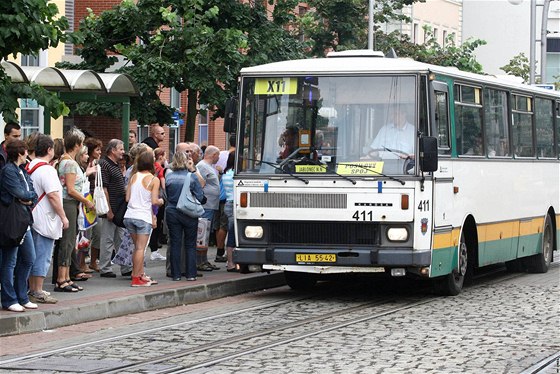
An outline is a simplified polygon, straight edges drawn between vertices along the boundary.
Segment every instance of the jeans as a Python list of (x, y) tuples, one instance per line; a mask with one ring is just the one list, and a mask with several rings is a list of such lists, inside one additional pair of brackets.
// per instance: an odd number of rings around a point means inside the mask
[(233, 205), (233, 201), (227, 201), (224, 210), (228, 218), (228, 228), (227, 241), (226, 246), (229, 247), (235, 247), (236, 245), (235, 235), (234, 222)]
[(196, 244), (198, 224), (198, 219), (190, 217), (182, 213), (175, 208), (168, 206), (165, 211), (165, 217), (168, 227), (170, 255), (171, 274), (173, 278), (181, 278), (181, 247), (184, 245), (187, 278), (195, 278), (197, 273), (196, 264)]
[(0, 294), (2, 307), (7, 308), (12, 305), (18, 303), (22, 305), (28, 303), (29, 299), (27, 294), (28, 288), (27, 284), (31, 269), (35, 260), (35, 250), (31, 230), (28, 230), (25, 235), (23, 243), (17, 247), (6, 249), (1, 249), (2, 253), (2, 261), (0, 269), (0, 276), (1, 290)]

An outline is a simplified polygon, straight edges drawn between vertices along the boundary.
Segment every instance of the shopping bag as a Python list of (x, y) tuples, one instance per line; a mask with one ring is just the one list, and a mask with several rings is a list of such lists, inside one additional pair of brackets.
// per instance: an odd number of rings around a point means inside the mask
[[(97, 224), (97, 214), (95, 209), (87, 209), (83, 203), (79, 203), (78, 224), (78, 228), (81, 232), (89, 229)], [(84, 197), (89, 201), (94, 201), (92, 196), (89, 192), (84, 194)]]
[(132, 266), (132, 256), (134, 248), (134, 244), (128, 230), (124, 230), (123, 238), (116, 254), (113, 259), (113, 263), (122, 266)]
[(197, 249), (208, 249), (211, 221), (207, 219), (203, 218), (199, 218), (198, 222), (197, 237)]
[(107, 214), (109, 211), (109, 207), (103, 188), (102, 176), (101, 169), (100, 165), (97, 165), (97, 168), (95, 182), (95, 186), (93, 194), (93, 198), (97, 214), (101, 216)]

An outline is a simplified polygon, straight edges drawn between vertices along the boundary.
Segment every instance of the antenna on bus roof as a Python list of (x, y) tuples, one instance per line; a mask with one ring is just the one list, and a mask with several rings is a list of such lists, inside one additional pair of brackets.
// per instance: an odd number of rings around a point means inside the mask
[(386, 58), (398, 58), (397, 54), (392, 46), (390, 49), (385, 55)]

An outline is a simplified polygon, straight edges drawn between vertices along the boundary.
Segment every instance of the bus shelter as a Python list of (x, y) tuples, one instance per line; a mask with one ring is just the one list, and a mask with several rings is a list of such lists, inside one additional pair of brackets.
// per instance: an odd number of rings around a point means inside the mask
[[(1, 65), (14, 84), (23, 83), (34, 83), (58, 95), (63, 102), (98, 102), (121, 103), (122, 107), (121, 124), (123, 141), (128, 149), (128, 136), (130, 117), (130, 97), (140, 95), (135, 83), (129, 75), (116, 73), (99, 73), (89, 70), (68, 70), (51, 67), (21, 66), (9, 61), (2, 61)], [(51, 114), (45, 107), (44, 116), (44, 134), (51, 134)]]

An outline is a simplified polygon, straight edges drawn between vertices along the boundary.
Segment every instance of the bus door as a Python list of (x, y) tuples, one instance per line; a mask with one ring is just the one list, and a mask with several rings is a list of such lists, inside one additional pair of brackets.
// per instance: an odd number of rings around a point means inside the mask
[(435, 122), (435, 126), (436, 136), (438, 140), (439, 168), (434, 174), (434, 229), (451, 228), (452, 222), (452, 216), (454, 208), (453, 175), (453, 165), (451, 161), (451, 138), (450, 127), (449, 104), (449, 97), (447, 84), (433, 81), (434, 93), (433, 99), (434, 109), (433, 113)]

